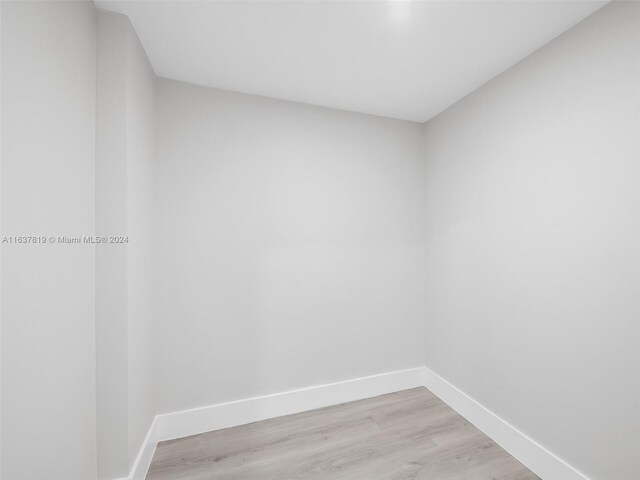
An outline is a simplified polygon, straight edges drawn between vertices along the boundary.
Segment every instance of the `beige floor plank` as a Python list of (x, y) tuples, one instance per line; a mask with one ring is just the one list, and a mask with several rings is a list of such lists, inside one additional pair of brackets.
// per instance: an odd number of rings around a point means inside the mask
[(451, 480), (536, 480), (540, 479), (425, 388), (417, 388), (374, 398), (160, 443), (152, 461), (147, 480)]

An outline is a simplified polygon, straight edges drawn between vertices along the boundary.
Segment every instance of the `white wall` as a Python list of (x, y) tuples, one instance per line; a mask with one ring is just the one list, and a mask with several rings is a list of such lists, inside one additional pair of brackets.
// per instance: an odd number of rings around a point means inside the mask
[(158, 86), (157, 165), (156, 202), (159, 214), (156, 237), (157, 319), (156, 366), (158, 412), (166, 412), (422, 365), (423, 361), (424, 285), (424, 237), (422, 125), (214, 90), (161, 79)]
[(128, 375), (129, 405), (128, 409), (129, 429), (129, 467), (133, 463), (155, 415), (153, 358), (153, 339), (154, 310), (153, 299), (154, 271), (152, 263), (153, 256), (154, 200), (153, 190), (155, 162), (155, 93), (156, 77), (134, 30), (129, 23), (128, 36), (127, 143), (127, 226), (128, 242), (127, 246), (128, 324)]
[(155, 414), (153, 395), (153, 338), (152, 327), (153, 305), (152, 235), (153, 219), (153, 181), (155, 109), (155, 75), (127, 17), (109, 12), (98, 11), (98, 63), (96, 181), (96, 229), (100, 235), (127, 237), (127, 243), (99, 245), (96, 252), (96, 295), (98, 406), (98, 461), (99, 479), (109, 479), (128, 475)]
[[(3, 245), (1, 253), (2, 313), (2, 478), (8, 480), (35, 479), (84, 480), (96, 477), (94, 285), (94, 248), (90, 245)], [(2, 153), (1, 218), (3, 235), (92, 235), (94, 230), (94, 157), (96, 65), (96, 30), (94, 5), (88, 2), (2, 2)]]
[(635, 480), (640, 470), (640, 334), (640, 255), (640, 195), (640, 4), (632, 1), (611, 4), (426, 124), (427, 199), (427, 366), (595, 480)]
[[(2, 223), (1, 219), (2, 213), (2, 195), (1, 191), (2, 181), (2, 115), (0, 114), (0, 238), (2, 235)], [(0, 112), (2, 111), (2, 2), (0, 2)], [(0, 432), (2, 431), (2, 355), (0, 351)], [(1, 285), (2, 276), (0, 273), (0, 350), (2, 347), (2, 283)], [(2, 435), (0, 434), (0, 479), (2, 475)], [(2, 259), (1, 242), (0, 245), (0, 268), (2, 263)]]
[[(106, 244), (96, 247), (96, 345), (98, 478), (102, 480), (127, 476), (129, 471), (128, 452), (129, 437), (128, 418), (128, 317), (127, 244)], [(100, 235), (127, 235), (127, 136), (128, 128), (127, 113), (129, 21), (125, 16), (98, 11), (97, 60), (96, 173), (96, 231)]]

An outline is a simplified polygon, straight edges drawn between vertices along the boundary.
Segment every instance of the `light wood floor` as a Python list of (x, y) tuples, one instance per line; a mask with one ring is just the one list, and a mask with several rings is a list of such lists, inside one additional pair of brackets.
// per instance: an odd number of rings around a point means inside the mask
[(417, 388), (374, 398), (160, 443), (153, 458), (147, 480), (460, 480), (541, 480), (425, 388)]

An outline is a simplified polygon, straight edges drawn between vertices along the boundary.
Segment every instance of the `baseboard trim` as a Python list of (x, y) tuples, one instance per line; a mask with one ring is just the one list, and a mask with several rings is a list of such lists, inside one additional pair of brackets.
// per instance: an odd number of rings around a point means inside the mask
[(233, 401), (165, 414), (156, 415), (134, 463), (129, 476), (118, 480), (144, 480), (146, 476), (158, 442), (202, 433), (363, 399), (421, 386), (427, 388), (531, 470), (544, 480), (590, 480), (588, 477), (428, 368), (418, 367), (344, 381)]
[(590, 480), (588, 477), (506, 421), (482, 405), (462, 391), (429, 369), (424, 368), (424, 386), (441, 399), (503, 448), (511, 455), (544, 480)]
[(168, 440), (277, 417), (367, 398), (423, 385), (423, 367), (408, 369), (364, 377), (350, 380), (239, 400), (166, 414), (157, 415), (156, 420), (159, 439)]

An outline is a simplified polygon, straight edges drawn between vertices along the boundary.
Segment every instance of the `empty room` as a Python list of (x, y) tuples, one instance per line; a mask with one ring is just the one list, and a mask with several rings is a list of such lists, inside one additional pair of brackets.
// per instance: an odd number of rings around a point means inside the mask
[(546, 0), (44, 0), (0, 0), (0, 480), (640, 480), (640, 1)]

